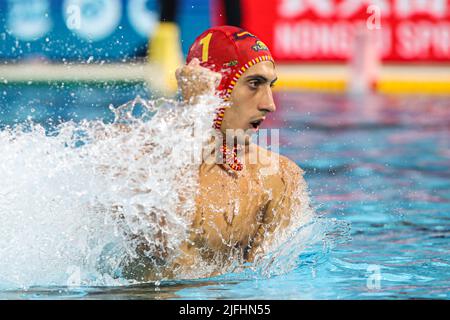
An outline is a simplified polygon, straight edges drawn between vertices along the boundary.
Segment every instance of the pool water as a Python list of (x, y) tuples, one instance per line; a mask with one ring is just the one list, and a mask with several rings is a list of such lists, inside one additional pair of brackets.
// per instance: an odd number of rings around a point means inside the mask
[[(25, 290), (0, 291), (0, 299), (276, 299), (404, 299), (427, 298), (449, 299), (450, 294), (450, 103), (448, 97), (394, 96), (355, 96), (277, 91), (276, 96), (277, 110), (263, 126), (267, 128), (280, 128), (281, 153), (291, 158), (305, 170), (312, 201), (318, 214), (326, 218), (349, 223), (350, 227), (344, 235), (336, 235), (333, 247), (325, 247), (319, 243), (309, 248), (298, 257), (298, 266), (289, 273), (268, 278), (234, 274), (200, 280), (164, 282), (158, 285), (141, 285), (109, 288), (103, 287), (36, 287)], [(49, 117), (56, 123), (73, 118), (109, 118), (108, 107), (110, 103), (118, 105), (138, 94), (147, 95), (146, 89), (141, 85), (118, 84), (105, 87), (45, 85), (0, 85), (0, 127), (31, 117), (36, 121), (46, 123)]]

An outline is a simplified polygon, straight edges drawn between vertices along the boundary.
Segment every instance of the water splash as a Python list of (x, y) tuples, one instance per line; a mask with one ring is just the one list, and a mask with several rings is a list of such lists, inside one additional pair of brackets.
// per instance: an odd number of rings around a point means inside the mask
[[(170, 256), (184, 238), (188, 219), (194, 209), (194, 196), (198, 165), (195, 161), (210, 127), (217, 101), (210, 97), (196, 106), (182, 106), (170, 100), (145, 101), (139, 98), (114, 110), (117, 119), (111, 124), (105, 124), (99, 121), (67, 122), (48, 133), (41, 125), (30, 123), (0, 131), (0, 287), (26, 287), (44, 285), (121, 285), (129, 281), (115, 280), (129, 260), (137, 257), (136, 247), (145, 240), (147, 252), (160, 252), (163, 244), (166, 256)], [(144, 108), (140, 117), (134, 117), (132, 113), (137, 104)], [(171, 233), (169, 238), (160, 236)]]
[[(198, 183), (198, 167), (201, 161), (202, 146), (213, 133), (211, 126), (219, 100), (213, 97), (206, 97), (197, 105), (187, 106), (165, 99), (148, 101), (138, 98), (117, 108), (110, 107), (116, 118), (110, 125), (99, 121), (66, 122), (51, 130), (45, 130), (42, 126), (29, 122), (0, 132), (0, 288), (26, 288), (38, 286), (119, 286), (144, 282), (146, 270), (150, 265), (158, 276), (162, 261), (167, 263), (178, 254), (177, 249), (187, 237), (189, 224), (195, 211), (195, 194)], [(223, 268), (224, 272), (240, 272), (249, 270), (265, 277), (289, 272), (300, 264), (299, 255), (318, 243), (332, 243), (327, 236), (338, 225), (333, 221), (317, 217), (309, 203), (306, 185), (300, 183), (294, 197), (301, 199), (299, 206), (293, 209), (292, 222), (287, 229), (275, 231), (277, 236), (252, 265), (242, 265), (238, 259)], [(197, 277), (205, 277), (213, 267), (207, 261), (198, 268)], [(146, 260), (139, 263), (143, 255)], [(134, 267), (129, 269), (130, 261)]]

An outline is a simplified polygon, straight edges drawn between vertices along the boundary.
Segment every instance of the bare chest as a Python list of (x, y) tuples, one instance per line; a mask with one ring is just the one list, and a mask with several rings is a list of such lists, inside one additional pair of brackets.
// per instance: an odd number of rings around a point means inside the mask
[(200, 173), (200, 184), (199, 193), (197, 199), (197, 208), (194, 222), (194, 226), (197, 231), (196, 242), (202, 246), (206, 246), (210, 249), (223, 251), (234, 248), (244, 248), (249, 244), (256, 233), (261, 223), (265, 208), (269, 200), (269, 194), (264, 185), (264, 181), (260, 177), (250, 170), (236, 178), (228, 175), (219, 168), (218, 170), (212, 170), (207, 173)]

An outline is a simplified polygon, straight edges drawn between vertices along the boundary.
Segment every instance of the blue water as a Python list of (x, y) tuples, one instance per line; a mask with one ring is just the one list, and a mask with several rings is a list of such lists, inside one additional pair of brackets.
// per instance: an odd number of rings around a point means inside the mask
[[(333, 246), (314, 244), (299, 256), (297, 268), (288, 274), (266, 278), (249, 275), (226, 275), (216, 278), (162, 283), (158, 286), (148, 285), (108, 288), (31, 288), (25, 291), (0, 291), (0, 299), (16, 298), (33, 299), (296, 299), (377, 299), (450, 298), (450, 105), (448, 97), (394, 96), (354, 96), (277, 91), (276, 96), (278, 111), (270, 117), (264, 127), (280, 128), (281, 152), (297, 162), (306, 172), (306, 178), (317, 213), (327, 218), (350, 223), (350, 228), (345, 235), (328, 235), (333, 241)], [(118, 105), (132, 98), (137, 94), (148, 95), (142, 84), (114, 84), (107, 86), (16, 85), (0, 85), (0, 127), (22, 120), (30, 116), (36, 121), (47, 123), (49, 116), (54, 124), (71, 118), (109, 118), (108, 103)]]

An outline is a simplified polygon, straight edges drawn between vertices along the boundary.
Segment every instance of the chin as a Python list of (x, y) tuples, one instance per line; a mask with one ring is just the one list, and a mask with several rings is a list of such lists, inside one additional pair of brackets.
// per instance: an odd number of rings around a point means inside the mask
[(251, 136), (247, 135), (246, 135), (244, 139), (245, 139), (243, 144), (247, 146), (251, 144), (252, 138)]
[[(233, 136), (234, 143), (236, 143), (240, 145), (248, 145), (251, 143), (253, 132), (252, 133), (250, 129), (228, 129), (231, 130), (235, 130), (231, 136), (232, 138)], [(224, 135), (226, 136), (226, 130), (221, 130)], [(232, 143), (231, 140), (230, 143)]]
[(252, 137), (254, 133), (253, 132), (249, 132), (248, 128), (247, 131), (242, 132), (242, 134), (237, 135), (236, 138), (238, 144), (244, 145), (248, 146), (252, 141)]

